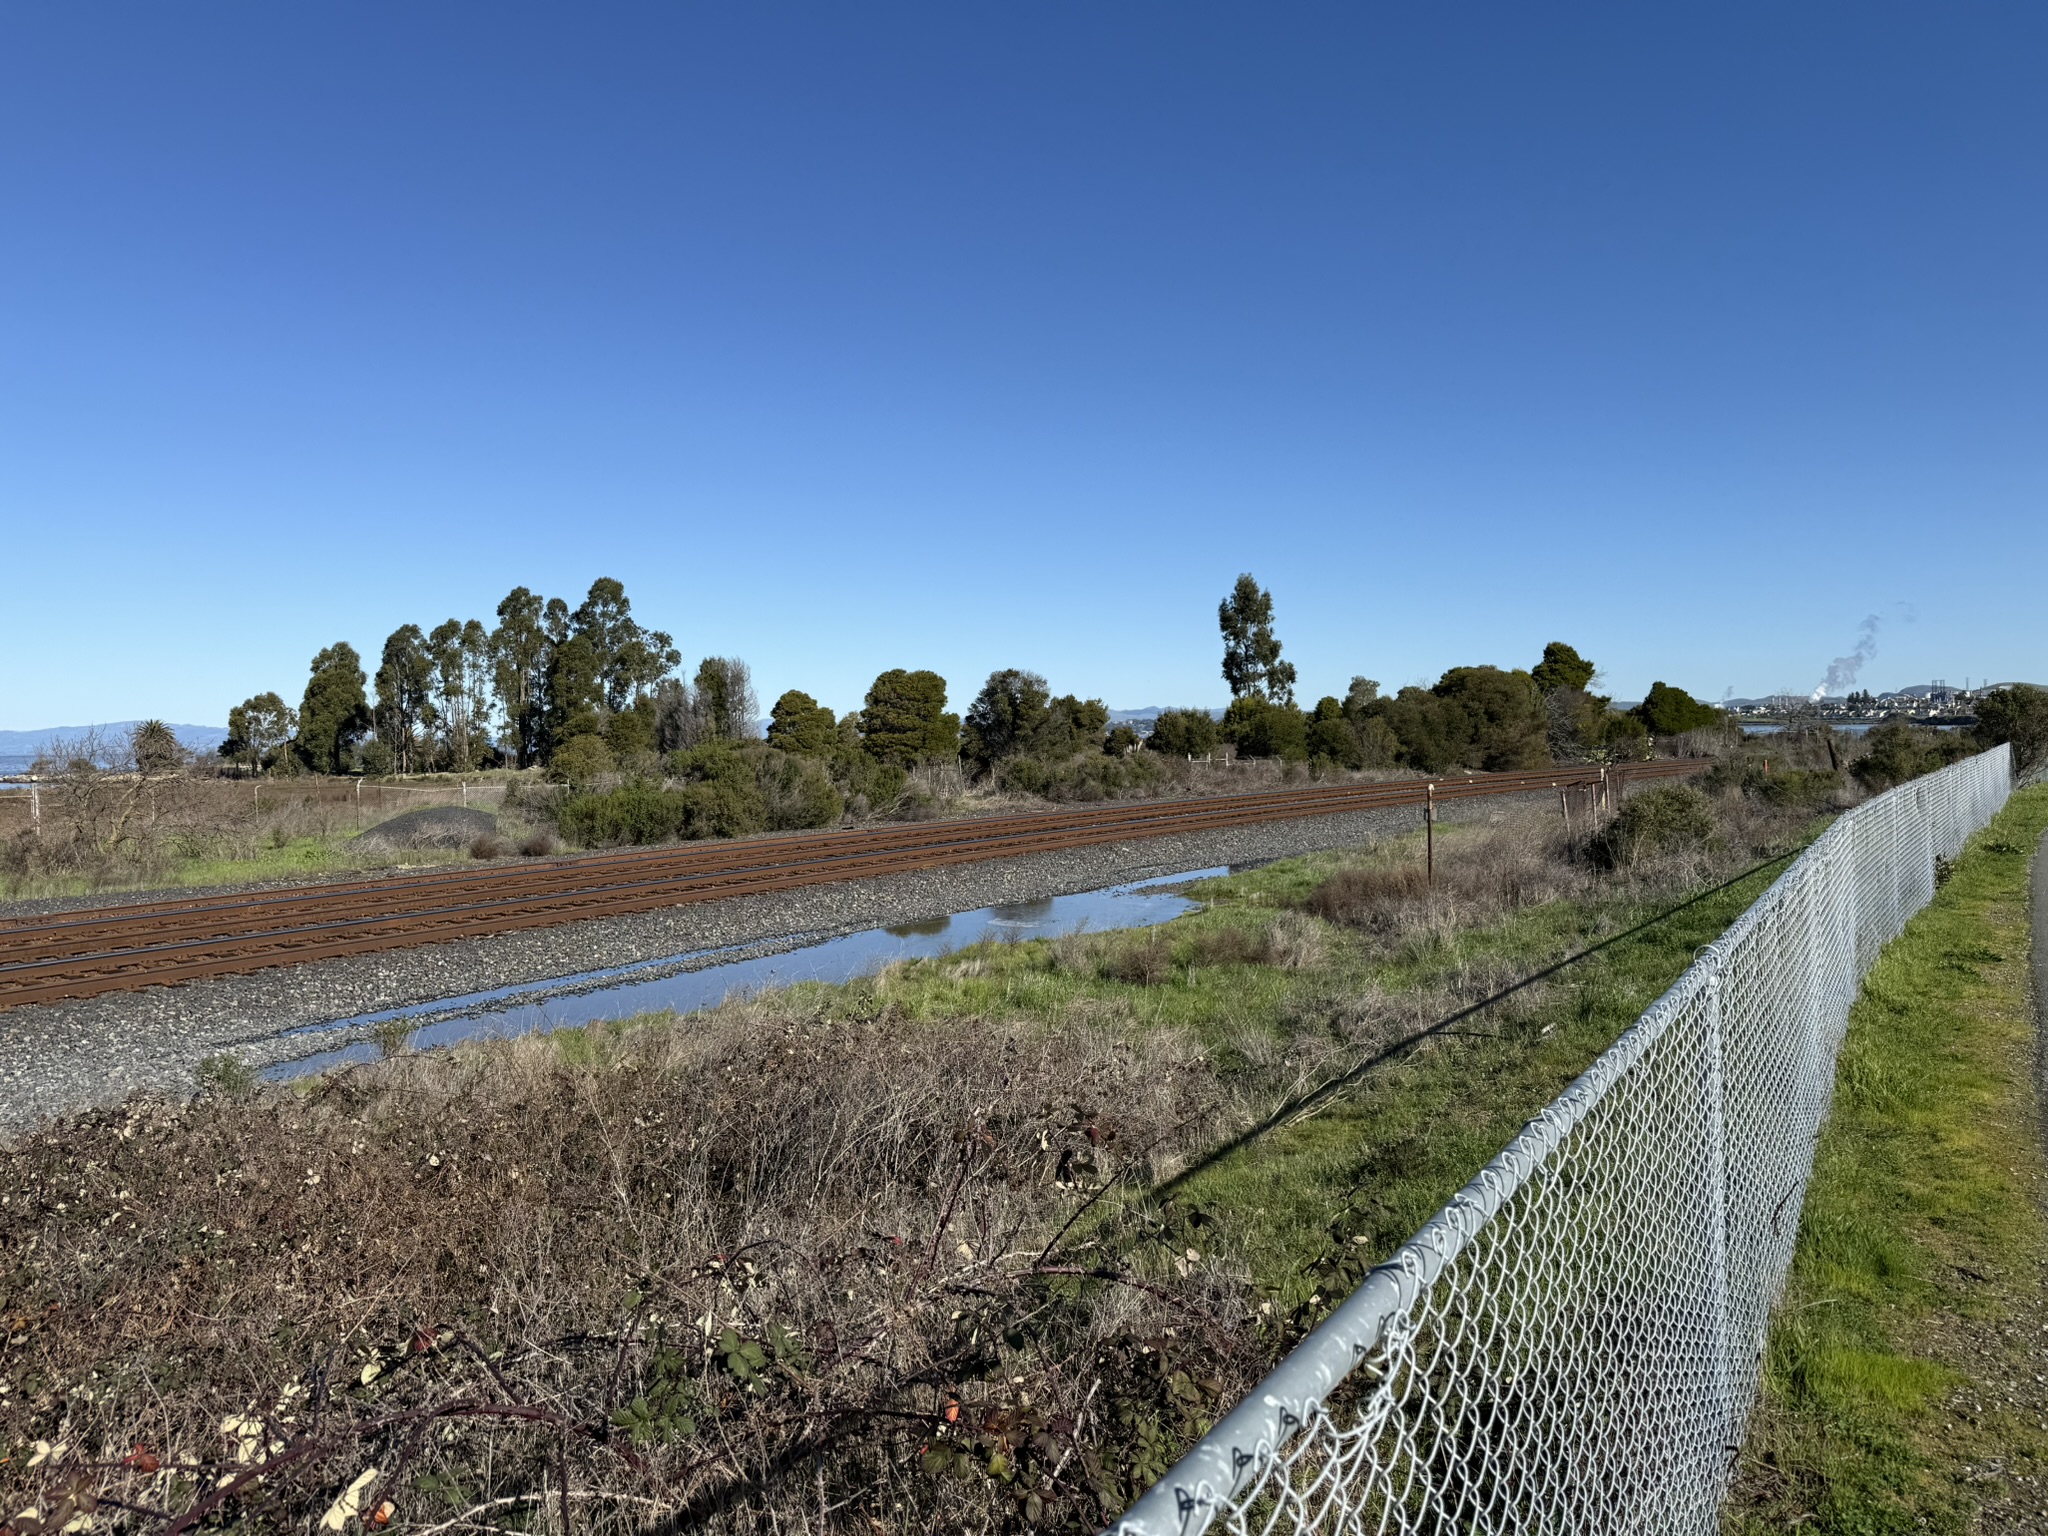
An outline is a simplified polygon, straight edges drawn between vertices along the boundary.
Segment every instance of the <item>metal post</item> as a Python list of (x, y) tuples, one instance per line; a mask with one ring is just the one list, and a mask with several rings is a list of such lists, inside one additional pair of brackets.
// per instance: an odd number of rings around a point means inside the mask
[(1428, 881), (1433, 884), (1434, 874), (1433, 831), (1435, 819), (1434, 782), (1427, 785), (1427, 798), (1425, 812), (1426, 834), (1426, 860)]
[(39, 786), (32, 781), (30, 786), (31, 792), (31, 814), (34, 833), (38, 838), (41, 834), (41, 822), (39, 792)]

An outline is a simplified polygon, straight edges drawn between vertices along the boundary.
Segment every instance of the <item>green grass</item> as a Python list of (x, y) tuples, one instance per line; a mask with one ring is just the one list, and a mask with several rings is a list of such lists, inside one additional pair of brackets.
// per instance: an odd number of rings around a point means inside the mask
[(1765, 1384), (1727, 1524), (1739, 1533), (1800, 1528), (1843, 1536), (1976, 1530), (1979, 1507), (2014, 1494), (2012, 1480), (2048, 1474), (2048, 1425), (2002, 1401), (2001, 1382), (2032, 1382), (2043, 1357), (2040, 1284), (2048, 1258), (2048, 1229), (2037, 1201), (2042, 1148), (2030, 1080), (2033, 1031), (2029, 1001), (2028, 856), (2048, 824), (2048, 787), (2022, 791), (1958, 861), (1947, 884), (1873, 967), (1853, 1012), (1838, 1068), (1835, 1107), (1818, 1148), (1790, 1284), (1772, 1328)]
[(1403, 953), (1355, 978), (1395, 991), (1423, 989), (1478, 964), (1519, 977), (1612, 939), (1606, 946), (1526, 993), (1452, 1026), (1454, 1031), (1380, 1061), (1299, 1118), (1289, 1120), (1183, 1176), (1174, 1197), (1198, 1208), (1251, 1257), (1255, 1277), (1287, 1309), (1301, 1309), (1308, 1321), (1341, 1298), (1364, 1269), (1388, 1256), (1623, 1032), (1766, 887), (1784, 865), (1777, 862), (1657, 920), (1669, 908), (1629, 902), (1556, 903), (1517, 912), (1503, 922)]
[[(49, 876), (0, 882), (0, 895), (10, 899), (58, 898), (141, 890), (198, 888), (259, 883), (317, 875), (348, 876), (366, 869), (387, 867), (381, 859), (373, 863), (350, 854), (347, 845), (354, 832), (327, 839), (306, 836), (260, 847), (246, 857), (231, 857), (215, 852), (186, 853), (175, 856), (159, 869), (133, 872), (121, 880), (91, 879), (81, 876)], [(402, 856), (406, 865), (442, 864), (466, 860), (464, 850), (417, 850)]]
[[(1318, 922), (1325, 956), (1307, 967), (1203, 963), (1226, 929), (1256, 936), (1357, 853), (1296, 858), (1193, 887), (1207, 907), (1158, 929), (1075, 940), (982, 945), (843, 985), (805, 984), (786, 993), (790, 1009), (869, 1018), (886, 1008), (904, 1021), (936, 1025), (989, 1018), (1038, 1020), (1053, 1028), (1083, 1021), (1193, 1033), (1252, 1114), (1218, 1126), (1210, 1149), (1156, 1188), (1129, 1187), (1077, 1236), (1112, 1245), (1132, 1235), (1132, 1209), (1168, 1210), (1176, 1230), (1193, 1223), (1249, 1265), (1254, 1285), (1307, 1322), (1342, 1296), (1360, 1271), (1396, 1248), (1628, 1026), (1784, 868), (1782, 859), (1685, 903), (1621, 895), (1527, 906), (1485, 925), (1393, 945)], [(1593, 949), (1545, 981), (1412, 1047), (1344, 1039), (1343, 1023), (1359, 997), (1441, 997), (1444, 1010)], [(1175, 964), (1159, 984), (1138, 986), (1101, 974), (1105, 958), (1163, 941)], [(1317, 1070), (1303, 1083), (1271, 1062), (1306, 1044), (1318, 1048)], [(1462, 829), (1439, 829), (1439, 858), (1456, 858)], [(1373, 857), (1396, 860), (1420, 855), (1399, 842)], [(1442, 1018), (1439, 1011), (1400, 1031), (1404, 1037)]]

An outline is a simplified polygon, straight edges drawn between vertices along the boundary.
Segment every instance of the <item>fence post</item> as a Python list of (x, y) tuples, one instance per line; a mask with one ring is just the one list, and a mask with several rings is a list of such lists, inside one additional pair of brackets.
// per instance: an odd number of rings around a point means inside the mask
[(1706, 1141), (1709, 1206), (1709, 1278), (1713, 1287), (1712, 1314), (1714, 1402), (1713, 1425), (1723, 1451), (1718, 1482), (1705, 1491), (1710, 1505), (1717, 1504), (1735, 1457), (1739, 1454), (1743, 1414), (1735, 1400), (1731, 1332), (1732, 1305), (1727, 1222), (1729, 1169), (1727, 1156), (1724, 979), (1725, 957), (1718, 946), (1711, 946), (1702, 957), (1711, 968), (1705, 986)]
[(39, 785), (32, 781), (30, 785), (31, 795), (30, 799), (31, 809), (31, 816), (34, 833), (39, 839), (41, 834), (41, 822), (39, 792)]
[(1434, 782), (1427, 785), (1427, 798), (1425, 810), (1426, 832), (1426, 873), (1428, 881), (1433, 884), (1434, 873), (1433, 836), (1435, 813)]

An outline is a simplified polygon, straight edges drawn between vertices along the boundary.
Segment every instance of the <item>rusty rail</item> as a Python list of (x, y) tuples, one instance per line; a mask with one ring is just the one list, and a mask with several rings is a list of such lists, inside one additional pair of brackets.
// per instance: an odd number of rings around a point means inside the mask
[[(577, 856), (512, 867), (481, 866), (382, 879), (336, 882), (278, 892), (157, 900), (0, 921), (0, 1009), (583, 920), (644, 912), (671, 906), (1078, 847), (1280, 820), (1600, 784), (1601, 770), (1573, 767), (1168, 801), (1123, 802), (1077, 811), (1004, 815), (867, 830), (785, 835)], [(1702, 760), (1671, 760), (1607, 768), (1607, 785), (1693, 773), (1707, 765)]]

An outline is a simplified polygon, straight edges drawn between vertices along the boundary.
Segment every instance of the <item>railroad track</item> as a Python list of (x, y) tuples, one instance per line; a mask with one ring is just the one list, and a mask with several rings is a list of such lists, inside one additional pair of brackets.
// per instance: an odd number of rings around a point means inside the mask
[[(689, 903), (1071, 848), (1274, 821), (1593, 784), (1603, 771), (1572, 768), (1152, 802), (1123, 802), (1078, 811), (1024, 814), (586, 855), (512, 867), (480, 866), (258, 894), (158, 900), (0, 922), (0, 1009), (650, 910)], [(1685, 775), (1707, 766), (1697, 759), (1622, 765), (1604, 771), (1609, 784)]]

